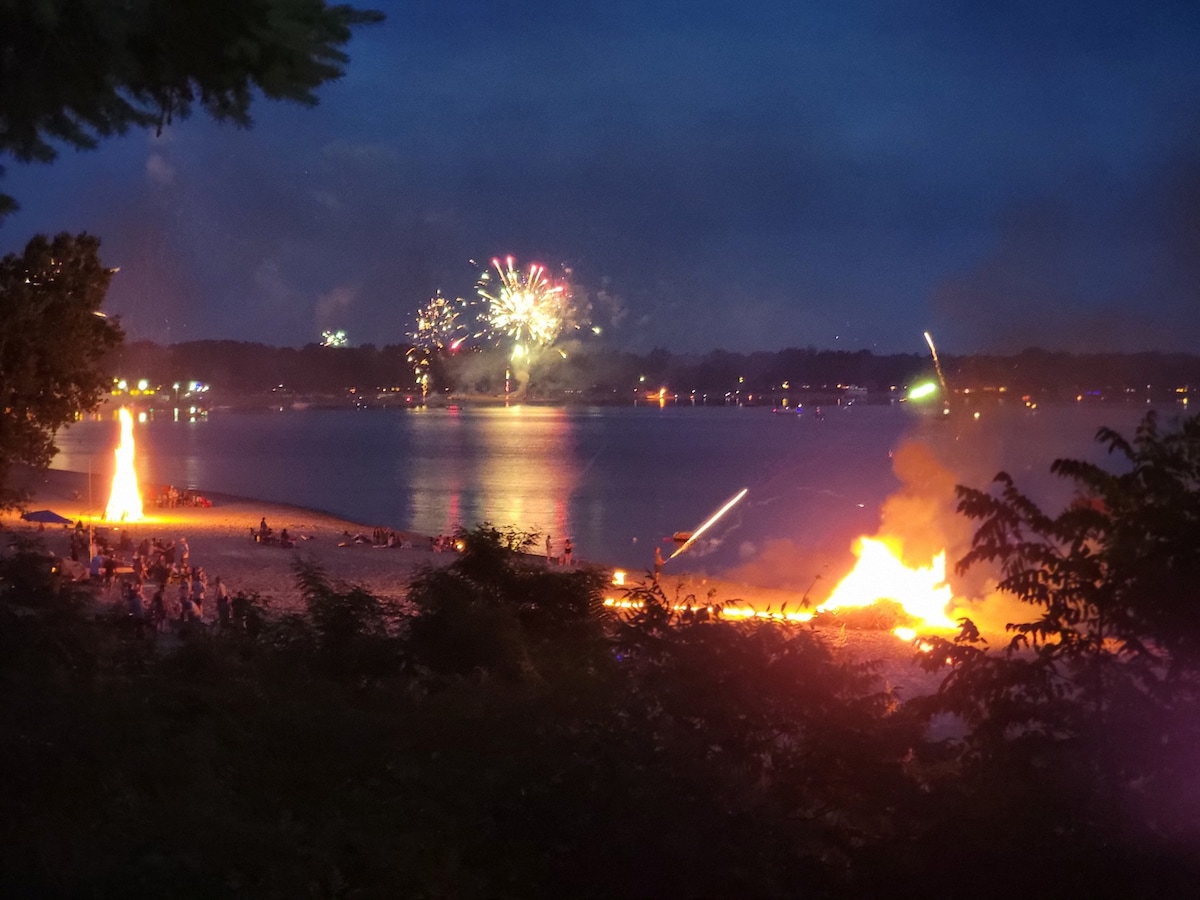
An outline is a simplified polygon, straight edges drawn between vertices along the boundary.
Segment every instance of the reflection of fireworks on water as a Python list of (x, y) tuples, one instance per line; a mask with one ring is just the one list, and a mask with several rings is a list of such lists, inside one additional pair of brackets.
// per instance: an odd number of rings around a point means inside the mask
[(553, 343), (562, 330), (569, 310), (569, 294), (564, 285), (552, 283), (543, 265), (533, 263), (524, 271), (516, 269), (513, 257), (509, 256), (502, 262), (497, 258), (492, 260), (492, 268), (481, 274), (476, 291), (486, 306), (480, 317), (485, 332), (495, 338), (508, 337), (518, 346), (547, 346)]

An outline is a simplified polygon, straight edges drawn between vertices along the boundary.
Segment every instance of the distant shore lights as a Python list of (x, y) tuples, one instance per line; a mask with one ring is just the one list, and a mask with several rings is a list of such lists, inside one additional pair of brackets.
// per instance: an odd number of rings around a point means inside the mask
[(133, 421), (128, 407), (123, 407), (119, 410), (120, 432), (120, 440), (115, 452), (116, 467), (114, 472), (110, 496), (105, 514), (105, 520), (112, 522), (140, 521), (144, 518), (143, 509), (134, 466), (134, 454)]

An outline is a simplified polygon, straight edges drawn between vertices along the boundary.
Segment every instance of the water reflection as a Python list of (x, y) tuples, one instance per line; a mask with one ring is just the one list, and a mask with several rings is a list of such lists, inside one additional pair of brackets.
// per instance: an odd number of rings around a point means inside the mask
[[(622, 564), (639, 572), (650, 566), (654, 548), (676, 531), (692, 530), (742, 486), (751, 491), (703, 544), (688, 550), (687, 567), (721, 571), (783, 542), (790, 548), (779, 567), (790, 571), (802, 568), (800, 554), (823, 559), (847, 551), (854, 536), (875, 530), (883, 502), (897, 487), (890, 454), (908, 437), (919, 436), (953, 471), (957, 481), (980, 487), (1005, 468), (1036, 496), (1049, 480), (1050, 460), (1063, 455), (1104, 461), (1105, 453), (1092, 442), (1097, 424), (1109, 424), (1128, 434), (1144, 410), (1070, 408), (990, 416), (960, 423), (926, 422), (893, 407), (855, 407), (819, 421), (772, 415), (767, 410), (644, 406), (582, 410), (529, 407), (391, 411), (317, 410), (213, 415), (206, 420), (173, 422), (166, 416), (137, 425), (139, 476), (148, 482), (322, 509), (357, 522), (436, 534), (485, 521), (553, 534), (556, 544), (570, 534), (584, 559)], [(60, 432), (55, 467), (95, 473), (97, 483), (111, 477), (117, 425), (106, 417), (81, 421)]]
[(481, 521), (563, 535), (571, 532), (569, 501), (579, 481), (571, 418), (564, 410), (513, 407), (420, 418), (411, 457), (396, 464), (397, 488), (411, 491), (414, 528), (444, 533), (460, 525), (471, 526)]

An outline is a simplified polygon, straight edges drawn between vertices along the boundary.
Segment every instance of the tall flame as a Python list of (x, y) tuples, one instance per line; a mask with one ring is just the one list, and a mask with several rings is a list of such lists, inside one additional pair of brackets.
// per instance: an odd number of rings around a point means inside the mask
[(885, 541), (862, 536), (857, 547), (858, 561), (853, 569), (836, 587), (828, 599), (818, 607), (818, 612), (869, 606), (881, 600), (892, 600), (899, 604), (909, 616), (919, 620), (926, 628), (954, 628), (956, 623), (947, 616), (947, 609), (954, 599), (952, 590), (946, 582), (944, 551), (934, 557), (930, 566), (914, 568), (906, 565)]
[(143, 508), (134, 467), (134, 457), (133, 420), (128, 408), (122, 407), (119, 411), (119, 418), (121, 427), (119, 444), (115, 451), (116, 464), (110, 496), (105, 515), (106, 521), (139, 521), (143, 519)]

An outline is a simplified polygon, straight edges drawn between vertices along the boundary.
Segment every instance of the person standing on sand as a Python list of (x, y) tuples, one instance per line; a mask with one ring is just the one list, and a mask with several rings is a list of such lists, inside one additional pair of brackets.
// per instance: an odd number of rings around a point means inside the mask
[(653, 580), (655, 584), (658, 584), (660, 575), (664, 564), (664, 560), (661, 553), (661, 548), (655, 546), (654, 565), (654, 573)]
[(145, 620), (145, 610), (143, 589), (141, 580), (136, 580), (129, 585), (127, 596), (127, 602), (129, 613), (133, 622), (135, 631), (135, 637), (140, 639), (144, 636)]
[(180, 584), (178, 597), (179, 611), (179, 621), (189, 621), (192, 617), (191, 615), (192, 607), (189, 581), (183, 580)]
[(573, 544), (571, 538), (567, 537), (564, 542), (563, 563), (564, 566), (572, 566), (573, 550)]
[(206, 585), (202, 570), (197, 569), (192, 580), (192, 586), (191, 599), (195, 612), (196, 621), (202, 621), (205, 598)]
[(105, 561), (98, 549), (95, 549), (89, 563), (89, 575), (94, 583), (99, 583), (103, 576), (103, 572)]
[(550, 565), (552, 561), (552, 538), (550, 534), (547, 534), (545, 541), (545, 552), (546, 564)]
[(160, 633), (165, 630), (167, 617), (164, 598), (165, 586), (161, 583), (153, 596), (151, 603), (151, 615), (155, 632)]
[(230, 605), (230, 599), (228, 591), (220, 576), (217, 576), (215, 580), (216, 603), (218, 622), (222, 629), (227, 629), (230, 625), (230, 616), (231, 612)]
[(190, 558), (190, 547), (185, 536), (179, 538), (177, 547), (180, 554), (180, 559), (181, 565), (184, 570), (188, 569)]

